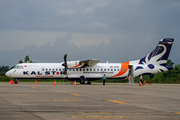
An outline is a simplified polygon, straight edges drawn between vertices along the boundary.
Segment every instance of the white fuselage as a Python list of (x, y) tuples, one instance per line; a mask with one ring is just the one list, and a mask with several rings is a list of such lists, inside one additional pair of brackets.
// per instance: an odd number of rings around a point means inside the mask
[[(35, 79), (40, 78), (45, 79), (54, 78), (66, 78), (67, 76), (67, 75), (64, 75), (64, 66), (62, 66), (62, 63), (24, 63), (22, 64), (17, 64), (16, 67), (7, 72), (6, 75), (12, 78), (19, 78), (17, 79), (26, 78), (30, 78)], [(68, 78), (70, 79), (72, 78), (73, 79), (80, 78), (80, 76), (84, 76), (85, 78), (100, 79), (102, 78), (104, 74), (108, 77), (106, 78), (125, 78), (128, 76), (129, 66), (130, 65), (132, 65), (131, 62), (128, 62), (124, 63), (99, 63), (96, 65), (92, 67), (80, 68), (70, 68), (67, 70)], [(156, 67), (157, 69), (152, 69), (154, 70), (149, 69), (146, 65), (140, 65), (144, 68), (143, 71), (135, 71), (134, 72), (134, 77), (138, 76), (144, 72), (145, 70), (147, 73), (151, 73), (153, 74), (158, 72), (158, 66)], [(133, 64), (134, 70), (136, 70), (135, 69), (137, 65), (135, 64)]]

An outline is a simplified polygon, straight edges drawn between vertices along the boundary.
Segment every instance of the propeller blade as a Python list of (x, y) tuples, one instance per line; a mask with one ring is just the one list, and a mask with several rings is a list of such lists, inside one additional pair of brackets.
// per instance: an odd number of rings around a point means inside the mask
[(65, 54), (64, 57), (64, 63), (62, 64), (65, 68), (64, 69), (64, 74), (67, 75), (67, 54)]
[(64, 56), (64, 63), (67, 64), (67, 59), (66, 61), (67, 55), (66, 53)]

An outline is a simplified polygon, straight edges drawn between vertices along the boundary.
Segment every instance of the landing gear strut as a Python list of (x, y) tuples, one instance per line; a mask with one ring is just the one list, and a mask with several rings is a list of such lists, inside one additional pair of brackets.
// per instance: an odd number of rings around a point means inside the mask
[(17, 84), (19, 83), (19, 80), (17, 79), (15, 79), (14, 83)]

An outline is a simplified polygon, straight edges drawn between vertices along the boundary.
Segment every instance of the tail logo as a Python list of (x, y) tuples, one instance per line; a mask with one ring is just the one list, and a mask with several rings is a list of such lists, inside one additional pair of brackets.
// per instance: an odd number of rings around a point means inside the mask
[(146, 69), (147, 71), (147, 69), (151, 70), (153, 69), (157, 69), (158, 72), (166, 71), (168, 70), (166, 66), (165, 66), (167, 62), (168, 57), (170, 49), (167, 47), (170, 47), (166, 44), (162, 44), (160, 43), (156, 48), (156, 49), (143, 58), (139, 60), (139, 66), (136, 67), (135, 71), (138, 70), (138, 71), (142, 71)]
[(139, 61), (139, 65), (140, 64), (151, 66), (150, 67), (151, 69), (155, 67), (151, 67), (154, 63), (154, 65), (159, 65), (164, 64), (168, 61), (166, 60), (162, 60), (162, 58), (165, 54), (167, 51), (167, 49), (165, 45), (161, 44), (159, 44), (154, 51), (150, 53), (145, 57)]

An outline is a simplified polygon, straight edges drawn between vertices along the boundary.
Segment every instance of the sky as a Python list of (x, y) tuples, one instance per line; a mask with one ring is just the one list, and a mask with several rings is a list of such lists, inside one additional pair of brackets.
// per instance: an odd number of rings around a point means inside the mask
[(0, 0), (0, 66), (4, 65), (11, 66), (17, 64), (19, 60), (23, 60), (27, 54), (33, 62), (40, 63), (58, 63), (63, 62), (64, 53), (68, 54), (67, 60), (78, 60), (99, 59), (102, 63), (107, 61), (110, 63), (114, 62), (117, 63), (139, 59), (143, 57), (153, 50), (157, 45), (160, 39), (165, 38), (173, 38), (175, 39), (169, 58), (176, 64), (180, 64), (179, 48), (180, 42), (180, 1), (178, 0), (110, 0), (7, 0)]

